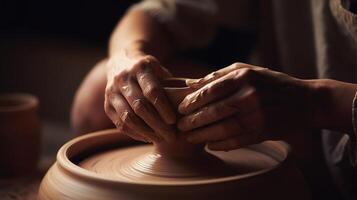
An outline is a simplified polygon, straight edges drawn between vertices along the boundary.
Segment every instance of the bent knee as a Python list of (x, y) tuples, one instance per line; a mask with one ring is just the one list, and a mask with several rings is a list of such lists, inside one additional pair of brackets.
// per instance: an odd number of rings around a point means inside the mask
[(78, 134), (82, 134), (111, 127), (111, 123), (109, 119), (106, 115), (104, 111), (104, 92), (106, 83), (105, 66), (105, 61), (101, 61), (91, 70), (85, 78), (76, 92), (73, 102), (72, 106), (71, 117), (71, 124), (74, 132)]
[(113, 127), (112, 124), (109, 119), (104, 113), (103, 111), (96, 109), (90, 109), (86, 107), (80, 105), (76, 107), (75, 105), (73, 109), (72, 108), (71, 118), (71, 122), (73, 130), (76, 134), (84, 134), (95, 131), (100, 130), (106, 129), (112, 127)]

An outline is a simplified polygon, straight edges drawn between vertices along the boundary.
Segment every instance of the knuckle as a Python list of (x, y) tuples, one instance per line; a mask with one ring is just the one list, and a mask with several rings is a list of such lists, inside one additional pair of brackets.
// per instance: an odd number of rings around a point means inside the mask
[(147, 100), (143, 99), (137, 99), (133, 101), (132, 106), (133, 109), (136, 114), (140, 115), (144, 114), (147, 110), (148, 104)]
[(148, 67), (147, 63), (143, 60), (140, 60), (138, 61), (134, 64), (133, 68), (135, 72), (142, 72), (147, 70), (148, 68)]
[(138, 60), (137, 61), (134, 65), (134, 69), (140, 71), (144, 71), (150, 67), (153, 63), (157, 63), (158, 61), (153, 56), (147, 55), (143, 57)]
[(155, 57), (150, 55), (147, 55), (143, 57), (142, 60), (145, 64), (149, 66), (154, 65), (154, 66), (158, 64), (159, 64), (159, 62)]
[(242, 68), (242, 64), (241, 66), (242, 63), (238, 62), (236, 62), (232, 64), (233, 68), (234, 69), (238, 69)]
[(156, 87), (151, 86), (147, 86), (144, 90), (143, 93), (146, 98), (155, 100), (156, 99), (160, 96), (160, 89)]
[(130, 74), (126, 71), (122, 71), (120, 72), (113, 77), (114, 83), (118, 83), (120, 84), (124, 82), (128, 79), (129, 75)]
[(122, 122), (122, 123), (127, 125), (130, 124), (134, 124), (134, 120), (135, 116), (134, 114), (128, 111), (124, 111), (120, 116), (120, 118)]
[(240, 70), (241, 72), (242, 77), (250, 78), (255, 72), (256, 71), (250, 68), (243, 68)]
[(207, 89), (203, 91), (209, 94), (214, 94), (221, 91), (226, 90), (227, 90), (231, 89), (235, 87), (234, 79), (230, 78), (225, 78), (227, 79), (220, 80), (220, 81), (216, 83), (212, 83), (208, 85)]
[(123, 123), (119, 120), (114, 123), (116, 127), (119, 132), (125, 132), (126, 130), (124, 123)]

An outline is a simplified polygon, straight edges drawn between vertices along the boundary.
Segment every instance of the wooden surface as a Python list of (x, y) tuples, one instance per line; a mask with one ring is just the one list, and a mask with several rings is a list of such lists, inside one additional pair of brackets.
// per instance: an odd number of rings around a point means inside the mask
[(38, 172), (30, 177), (23, 177), (10, 179), (0, 178), (0, 200), (36, 200), (38, 188), (42, 178), (48, 169), (52, 164), (55, 160), (57, 151), (65, 142), (69, 140), (72, 136), (68, 127), (66, 124), (62, 124), (49, 121), (42, 121), (42, 148), (41, 159), (38, 168)]

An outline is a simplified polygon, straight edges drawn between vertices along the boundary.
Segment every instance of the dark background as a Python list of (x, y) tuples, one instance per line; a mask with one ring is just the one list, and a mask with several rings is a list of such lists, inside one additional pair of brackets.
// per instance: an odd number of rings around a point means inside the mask
[(58, 1), (36, 0), (0, 0), (0, 92), (27, 92), (39, 96), (41, 106), (40, 111), (42, 118), (61, 121), (68, 124), (69, 113), (72, 99), (76, 89), (85, 75), (95, 63), (106, 56), (106, 47), (111, 31), (130, 4), (135, 1), (117, 0), (91, 1), (79, 0), (64, 0)]
[[(43, 118), (62, 121), (68, 124), (71, 102), (76, 89), (85, 75), (95, 63), (104, 58), (107, 53), (107, 44), (111, 32), (128, 7), (138, 1), (128, 0), (104, 0), (100, 1), (88, 0), (63, 0), (59, 1), (39, 0), (0, 0), (0, 92), (26, 92), (34, 94), (39, 97), (41, 105), (40, 113)], [(184, 53), (184, 57), (199, 60), (213, 66), (223, 66), (229, 64), (238, 59), (244, 61), (250, 50), (252, 34), (241, 33), (234, 31), (222, 28), (218, 33), (216, 39), (210, 46)]]
[[(51, 121), (58, 122), (62, 125), (51, 129), (51, 132), (64, 132), (69, 130), (69, 117), (72, 100), (76, 89), (85, 75), (97, 62), (106, 57), (108, 39), (114, 27), (129, 6), (138, 1), (128, 0), (104, 0), (100, 1), (88, 0), (62, 0), (58, 1), (46, 0), (0, 0), (0, 93), (9, 92), (24, 92), (36, 95), (40, 101), (40, 114), (42, 121)], [(221, 28), (210, 46), (200, 49), (195, 49), (185, 53), (182, 56), (203, 62), (211, 66), (224, 66), (238, 60), (245, 61), (252, 48), (255, 37), (255, 33), (247, 33)], [(305, 174), (313, 188), (319, 188), (314, 193), (318, 196), (324, 196), (324, 199), (337, 199), (331, 185), (324, 187), (330, 181), (323, 181), (326, 177), (326, 168), (320, 167), (324, 162), (320, 157), (312, 162), (306, 161), (302, 163), (302, 168), (307, 168)]]

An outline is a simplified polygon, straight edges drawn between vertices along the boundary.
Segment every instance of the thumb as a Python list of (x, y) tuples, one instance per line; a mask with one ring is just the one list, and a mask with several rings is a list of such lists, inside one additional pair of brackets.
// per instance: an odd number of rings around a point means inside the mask
[(161, 66), (157, 68), (159, 68), (158, 71), (158, 76), (163, 79), (166, 78), (172, 77), (172, 75), (170, 71), (166, 68), (160, 65)]
[(187, 86), (191, 87), (192, 88), (200, 88), (205, 85), (233, 71), (238, 69), (250, 67), (250, 65), (243, 63), (235, 63), (227, 67), (220, 69), (209, 74), (202, 78), (198, 79), (187, 79), (186, 82)]

